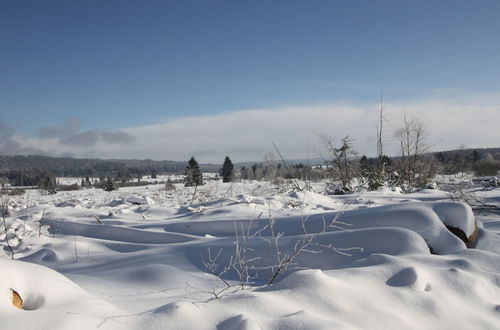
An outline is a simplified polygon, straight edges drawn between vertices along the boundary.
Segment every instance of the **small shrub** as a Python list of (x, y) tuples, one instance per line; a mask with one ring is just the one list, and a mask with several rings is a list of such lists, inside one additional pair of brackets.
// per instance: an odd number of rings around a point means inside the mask
[(275, 177), (272, 182), (273, 185), (278, 186), (284, 186), (285, 184), (285, 179), (281, 177)]
[(141, 181), (139, 182), (135, 181), (133, 182), (124, 182), (120, 183), (120, 187), (130, 187), (147, 186), (151, 184), (151, 183), (145, 181)]
[(166, 183), (165, 186), (165, 190), (169, 191), (176, 190), (176, 188), (171, 179), (169, 178)]

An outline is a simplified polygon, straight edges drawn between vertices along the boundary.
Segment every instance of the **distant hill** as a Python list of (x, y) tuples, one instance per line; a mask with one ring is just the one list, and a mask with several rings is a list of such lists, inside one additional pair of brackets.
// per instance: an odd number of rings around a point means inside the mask
[[(183, 173), (187, 163), (176, 161), (155, 161), (150, 159), (142, 160), (102, 159), (84, 159), (65, 157), (31, 156), (0, 156), (0, 172), (13, 171), (28, 171), (36, 169), (49, 172), (56, 176), (63, 177), (74, 177), (110, 175), (126, 171), (133, 175), (141, 174), (144, 175), (149, 175), (153, 173), (162, 174), (178, 174)], [(206, 165), (200, 165), (203, 171), (209, 172), (218, 170), (219, 165), (204, 164)]]
[[(325, 159), (321, 158), (313, 158), (309, 159), (296, 159), (286, 160), (287, 164), (290, 166), (299, 165), (299, 164), (312, 166), (316, 166), (325, 164)], [(235, 163), (235, 166), (240, 167), (244, 166), (246, 167), (250, 167), (254, 164), (261, 164), (264, 162), (262, 161), (250, 161), (246, 162), (243, 162)], [(278, 158), (276, 161), (279, 162), (283, 162)]]
[[(188, 162), (174, 161), (157, 161), (149, 159), (142, 160), (132, 159), (85, 159), (65, 157), (60, 157), (38, 156), (33, 155), (31, 156), (0, 156), (0, 176), (4, 173), (15, 171), (23, 172), (36, 170), (50, 173), (55, 176), (62, 177), (79, 177), (90, 176), (94, 177), (110, 175), (119, 176), (120, 173), (126, 173), (132, 176), (158, 174), (182, 174)], [(474, 152), (476, 157), (482, 159), (490, 155), (496, 160), (500, 160), (500, 148), (477, 148), (473, 149), (462, 149), (437, 152), (432, 152), (441, 163), (452, 162), (458, 155), (467, 160), (472, 160)], [(324, 164), (325, 160), (321, 158), (314, 158), (310, 159), (303, 159), (287, 160), (287, 164), (291, 166), (300, 164), (312, 166)], [(218, 172), (223, 164), (200, 164), (202, 172)], [(250, 167), (256, 163), (262, 167), (263, 161), (257, 161), (255, 162), (247, 162), (235, 163), (235, 167), (239, 168), (243, 166)], [(278, 158), (277, 162), (282, 162)]]
[(500, 147), (496, 148), (478, 148), (458, 149), (445, 151), (435, 152), (431, 153), (436, 156), (443, 157), (447, 159), (452, 159), (458, 155), (466, 157), (472, 157), (473, 152), (477, 152), (478, 156), (482, 159), (490, 155), (496, 160), (500, 160)]

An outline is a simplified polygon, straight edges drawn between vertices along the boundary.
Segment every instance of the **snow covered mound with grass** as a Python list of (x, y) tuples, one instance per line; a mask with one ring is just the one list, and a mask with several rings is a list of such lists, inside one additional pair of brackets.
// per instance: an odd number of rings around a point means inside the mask
[[(93, 189), (59, 193), (53, 196), (39, 195), (31, 191), (28, 195), (11, 197), (8, 202), (10, 214), (4, 219), (8, 230), (0, 230), (0, 239), (4, 254), (0, 260), (0, 310), (2, 329), (279, 329), (425, 329), (436, 328), (459, 329), (497, 329), (500, 322), (500, 218), (498, 213), (474, 213), (468, 204), (446, 201), (447, 195), (436, 189), (406, 195), (390, 191), (369, 192), (350, 196), (324, 196), (324, 183), (316, 183), (311, 191), (296, 191), (262, 182), (226, 183), (211, 181), (196, 190), (178, 185), (174, 191), (165, 191), (161, 185), (121, 189), (111, 193)], [(13, 307), (11, 289), (16, 290), (24, 301), (25, 311)], [(488, 190), (488, 204), (500, 203), (500, 188)], [(475, 234), (478, 240), (468, 246), (450, 228), (459, 229), (467, 238)]]
[[(456, 236), (446, 229), (446, 226), (452, 226), (460, 229), (470, 236), (474, 230), (475, 219), (471, 209), (467, 204), (455, 202), (415, 202), (408, 203), (332, 213), (328, 212), (275, 219), (275, 230), (286, 236), (299, 236), (308, 233), (316, 233), (322, 230), (323, 224), (334, 221), (336, 225), (326, 229), (326, 231), (343, 231), (348, 230), (348, 235), (359, 229), (380, 228), (398, 228), (407, 229), (419, 234), (430, 246), (436, 253), (443, 254), (461, 250), (465, 248), (465, 244)], [(248, 219), (242, 220), (234, 219), (230, 221), (216, 220), (206, 220), (201, 219), (192, 223), (178, 222), (164, 225), (164, 230), (168, 232), (174, 232), (202, 236), (209, 234), (218, 237), (222, 236), (231, 237), (235, 235), (235, 228), (242, 228), (251, 233), (259, 232), (260, 235), (270, 236), (269, 219)]]

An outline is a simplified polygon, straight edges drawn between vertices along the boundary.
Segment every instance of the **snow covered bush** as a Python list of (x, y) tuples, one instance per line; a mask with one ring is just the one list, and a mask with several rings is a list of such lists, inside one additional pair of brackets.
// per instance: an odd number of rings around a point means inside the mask
[(103, 190), (110, 192), (111, 191), (118, 190), (118, 185), (110, 178), (112, 177), (107, 177), (106, 181), (105, 181), (103, 186)]
[(330, 136), (324, 135), (319, 136), (321, 142), (327, 151), (328, 157), (328, 162), (330, 166), (330, 171), (334, 180), (340, 182), (342, 190), (348, 192), (352, 190), (351, 181), (358, 175), (358, 171), (356, 165), (353, 161), (353, 157), (358, 153), (353, 150), (352, 142), (353, 141), (348, 135), (341, 139), (340, 143)]
[(168, 178), (166, 183), (165, 184), (165, 190), (168, 191), (176, 190), (176, 188), (171, 179), (169, 178)]

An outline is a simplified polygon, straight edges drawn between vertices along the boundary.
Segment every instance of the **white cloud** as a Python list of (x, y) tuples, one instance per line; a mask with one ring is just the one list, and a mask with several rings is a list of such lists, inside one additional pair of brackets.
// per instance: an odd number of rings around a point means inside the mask
[(20, 136), (16, 136), (16, 141), (23, 145), (39, 148), (38, 154), (47, 152), (54, 155), (83, 155), (95, 157), (99, 156), (101, 146), (121, 144), (128, 145), (134, 141), (133, 137), (122, 131), (118, 130), (100, 129), (80, 130), (82, 122), (79, 118), (73, 117), (66, 120), (61, 124), (55, 126), (43, 127), (38, 130), (36, 138), (24, 138)]
[(264, 154), (273, 151), (272, 142), (276, 143), (284, 155), (290, 158), (307, 158), (307, 149), (317, 147), (317, 138), (314, 132), (321, 132), (333, 135), (346, 135), (349, 131), (343, 128), (355, 123), (365, 131), (369, 126), (369, 113), (362, 109), (350, 106), (314, 106), (312, 107), (296, 107), (276, 109), (235, 111), (212, 116), (179, 119), (164, 123), (149, 126), (123, 129), (136, 138), (138, 144), (150, 146), (166, 159), (185, 159), (191, 155), (198, 157), (202, 161), (220, 162), (226, 154), (237, 160), (261, 160)]
[(482, 104), (474, 103), (434, 101), (420, 104), (414, 104), (406, 106), (407, 113), (417, 113), (427, 124), (431, 135), (430, 140), (434, 145), (434, 150), (445, 150), (454, 149), (461, 145), (472, 148), (477, 147), (500, 147), (500, 102), (495, 104)]
[[(91, 145), (65, 145), (59, 138), (31, 138), (19, 137), (15, 140), (24, 146), (58, 154), (69, 152), (82, 155), (110, 158), (145, 158), (179, 160), (184, 160), (193, 155), (201, 162), (221, 162), (225, 155), (229, 155), (234, 161), (261, 160), (266, 153), (273, 151), (272, 142), (276, 144), (286, 158), (295, 158), (318, 157), (321, 151), (316, 132), (340, 138), (348, 134), (355, 139), (355, 148), (362, 154), (373, 155), (375, 151), (375, 126), (378, 104), (331, 104), (325, 105), (286, 107), (269, 109), (235, 111), (208, 116), (182, 118), (146, 126), (123, 128), (119, 131), (124, 134), (112, 134), (113, 145), (101, 138)], [(490, 98), (487, 103), (481, 103), (476, 100), (467, 103), (442, 100), (403, 104), (390, 103), (385, 113), (388, 120), (386, 124), (386, 149), (388, 154), (394, 154), (396, 149), (391, 143), (392, 131), (397, 126), (403, 112), (416, 115), (423, 119), (428, 125), (430, 133), (429, 141), (435, 150), (453, 149), (462, 144), (468, 147), (490, 147), (499, 146), (500, 103)], [(127, 137), (126, 143), (117, 143), (121, 136)]]

